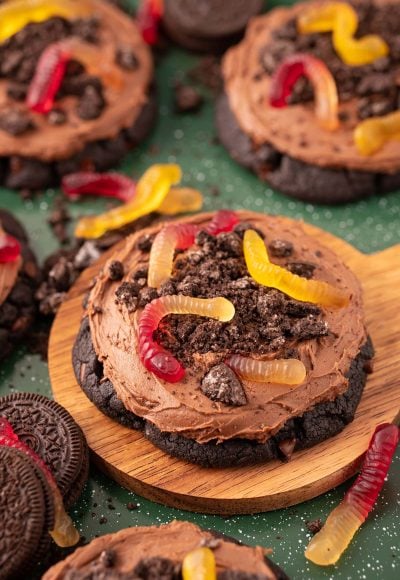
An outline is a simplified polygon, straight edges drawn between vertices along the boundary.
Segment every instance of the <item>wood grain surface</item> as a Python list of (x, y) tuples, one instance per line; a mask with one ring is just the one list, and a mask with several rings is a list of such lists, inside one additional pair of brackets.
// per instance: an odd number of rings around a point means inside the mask
[(82, 299), (96, 273), (109, 256), (110, 252), (102, 256), (97, 264), (85, 271), (71, 290), (67, 299), (58, 313), (51, 332), (49, 351), (49, 368), (54, 398), (67, 409), (83, 429), (92, 452), (92, 458), (100, 468), (122, 485), (149, 499), (172, 506), (197, 512), (223, 514), (252, 513), (271, 510), (297, 504), (321, 494), (343, 482), (355, 473), (376, 424), (399, 421), (400, 395), (400, 245), (370, 256), (364, 255), (342, 240), (313, 226), (303, 224), (308, 234), (317, 236), (322, 243), (334, 250), (357, 275), (363, 284), (367, 326), (376, 350), (374, 373), (370, 375), (354, 421), (336, 436), (308, 450), (296, 452), (288, 464), (276, 461), (251, 467), (212, 469), (202, 468), (171, 457), (152, 445), (139, 433), (121, 426), (105, 416), (89, 401), (76, 382), (72, 366), (71, 353), (82, 315)]

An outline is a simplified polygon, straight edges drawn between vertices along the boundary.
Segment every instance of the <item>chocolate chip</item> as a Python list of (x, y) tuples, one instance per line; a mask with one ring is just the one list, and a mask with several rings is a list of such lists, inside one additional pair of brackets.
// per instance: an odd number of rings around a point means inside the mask
[(244, 406), (247, 402), (246, 395), (242, 384), (236, 375), (228, 366), (222, 363), (211, 368), (201, 381), (201, 390), (206, 396), (212, 400), (224, 403), (224, 404), (234, 406)]
[(61, 125), (65, 123), (67, 119), (66, 113), (61, 109), (57, 108), (53, 108), (49, 113), (47, 117), (49, 123), (53, 125)]
[(13, 136), (18, 136), (23, 134), (32, 129), (34, 125), (31, 118), (26, 112), (17, 110), (7, 110), (1, 113), (0, 120), (0, 129), (8, 133)]
[(314, 535), (319, 532), (322, 528), (324, 524), (320, 518), (310, 521), (305, 521), (305, 524), (308, 530), (309, 531)]
[(124, 46), (118, 48), (116, 55), (116, 61), (118, 65), (127, 70), (133, 71), (139, 69), (139, 61), (137, 57), (130, 47)]
[(296, 438), (289, 438), (291, 439), (286, 439), (281, 441), (278, 443), (278, 447), (285, 460), (288, 461), (290, 460), (294, 450), (297, 440)]
[(178, 84), (175, 88), (174, 93), (174, 106), (177, 113), (182, 113), (195, 112), (199, 110), (203, 104), (204, 100), (201, 94), (197, 90), (197, 89), (189, 85)]
[(134, 312), (137, 308), (138, 302), (137, 294), (138, 296), (138, 288), (136, 284), (129, 282), (123, 282), (116, 291), (115, 294), (118, 301), (119, 302), (125, 305), (130, 313)]
[(122, 279), (124, 275), (124, 269), (123, 265), (120, 261), (116, 260), (114, 260), (109, 264), (108, 269), (108, 273), (110, 280), (114, 281), (118, 281)]
[(312, 278), (316, 265), (308, 262), (290, 262), (286, 264), (286, 268), (291, 272), (297, 275), (308, 279)]
[(84, 90), (84, 92), (82, 96), (79, 100), (77, 107), (77, 113), (80, 118), (84, 120), (91, 120), (95, 119), (99, 117), (103, 110), (105, 105), (105, 101), (101, 91), (90, 85), (88, 85)]
[(293, 245), (290, 241), (279, 239), (273, 239), (268, 245), (268, 249), (271, 255), (277, 257), (286, 257), (290, 256), (293, 252)]

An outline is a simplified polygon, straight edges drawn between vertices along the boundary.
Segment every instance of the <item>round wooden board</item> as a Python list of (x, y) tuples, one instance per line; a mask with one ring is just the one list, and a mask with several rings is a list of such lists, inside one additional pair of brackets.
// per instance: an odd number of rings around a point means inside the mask
[(168, 456), (149, 442), (139, 433), (123, 427), (105, 416), (88, 400), (76, 382), (72, 366), (71, 353), (82, 315), (82, 299), (96, 273), (109, 256), (110, 252), (101, 257), (98, 263), (85, 271), (71, 290), (54, 323), (51, 334), (49, 352), (49, 370), (55, 399), (67, 409), (81, 426), (88, 440), (94, 461), (109, 475), (122, 485), (149, 499), (175, 507), (203, 513), (228, 514), (252, 513), (271, 510), (297, 504), (321, 494), (343, 482), (356, 472), (360, 457), (365, 451), (374, 428), (378, 423), (398, 421), (400, 405), (400, 310), (398, 302), (400, 283), (400, 245), (378, 254), (365, 256), (343, 241), (317, 228), (304, 224), (307, 233), (317, 236), (321, 242), (336, 251), (361, 280), (364, 288), (367, 325), (376, 349), (374, 372), (369, 378), (354, 421), (340, 434), (308, 450), (295, 453), (290, 462), (285, 464), (277, 461), (251, 467), (215, 469), (202, 468)]

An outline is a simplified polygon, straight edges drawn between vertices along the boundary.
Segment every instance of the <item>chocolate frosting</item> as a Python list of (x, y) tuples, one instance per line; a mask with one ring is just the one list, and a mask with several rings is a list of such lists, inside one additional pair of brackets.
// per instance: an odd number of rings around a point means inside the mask
[[(248, 404), (240, 407), (231, 407), (212, 401), (201, 392), (200, 383), (213, 354), (199, 355), (196, 370), (188, 368), (184, 380), (175, 384), (167, 383), (146, 370), (138, 358), (138, 320), (142, 311), (131, 313), (115, 300), (115, 292), (120, 283), (109, 280), (107, 265), (99, 276), (90, 296), (88, 310), (92, 340), (99, 359), (104, 365), (104, 374), (112, 383), (127, 409), (155, 424), (161, 431), (174, 432), (203, 443), (213, 440), (223, 441), (235, 438), (243, 438), (264, 442), (292, 417), (299, 416), (319, 402), (332, 400), (348, 389), (347, 373), (351, 362), (357, 355), (361, 346), (366, 341), (360, 284), (354, 275), (331, 250), (320, 245), (317, 238), (305, 234), (302, 228), (289, 219), (243, 211), (239, 213), (240, 219), (263, 231), (267, 242), (278, 238), (292, 242), (295, 249), (293, 260), (317, 264), (313, 278), (325, 281), (348, 292), (350, 296), (350, 305), (341, 309), (323, 309), (331, 333), (317, 340), (306, 340), (295, 345), (307, 370), (307, 377), (304, 383), (294, 388), (283, 385), (244, 382)], [(142, 232), (127, 238), (125, 244), (117, 249), (112, 259), (124, 263), (125, 281), (137, 268), (147, 265), (148, 257), (137, 249), (136, 242)], [(213, 214), (201, 214), (183, 221), (199, 224), (206, 224)], [(160, 225), (143, 231), (150, 233), (158, 232)], [(274, 262), (282, 264), (282, 259), (273, 258)]]
[(91, 564), (106, 550), (112, 550), (116, 555), (115, 568), (121, 573), (129, 573), (142, 558), (163, 557), (180, 564), (187, 553), (209, 542), (214, 546), (213, 551), (216, 561), (218, 573), (224, 570), (234, 570), (263, 575), (267, 579), (273, 580), (277, 577), (270, 568), (264, 558), (267, 551), (260, 547), (252, 547), (240, 545), (224, 540), (215, 542), (215, 536), (210, 532), (204, 531), (195, 525), (187, 522), (174, 521), (169, 524), (160, 526), (130, 528), (95, 539), (88, 545), (78, 549), (67, 558), (48, 570), (42, 580), (62, 580), (70, 570), (76, 570), (90, 572)]
[(0, 264), (0, 306), (4, 303), (15, 284), (22, 263), (22, 259), (20, 257), (12, 262), (4, 263)]
[[(342, 121), (339, 130), (332, 132), (324, 130), (319, 124), (314, 113), (314, 103), (292, 105), (282, 109), (272, 108), (267, 101), (271, 79), (263, 69), (260, 60), (260, 52), (273, 40), (272, 35), (274, 30), (284, 25), (311, 5), (318, 5), (324, 2), (313, 1), (298, 3), (290, 8), (277, 8), (268, 13), (252, 20), (248, 26), (244, 40), (239, 44), (228, 51), (224, 58), (222, 70), (230, 106), (242, 130), (249, 135), (256, 145), (271, 144), (279, 151), (306, 163), (323, 167), (335, 167), (372, 172), (393, 173), (400, 171), (400, 142), (396, 140), (389, 141), (379, 152), (370, 157), (361, 156), (356, 149), (353, 139), (353, 131), (358, 123), (356, 98), (340, 105), (339, 109), (346, 121)], [(374, 0), (374, 5), (381, 6), (393, 3), (393, 0)]]
[[(131, 18), (104, 0), (89, 0), (93, 6), (93, 15), (100, 20), (99, 35), (99, 54), (110, 51), (114, 55), (119, 47), (131, 48), (140, 64), (136, 70), (126, 70), (121, 68), (124, 83), (122, 89), (105, 88), (104, 94), (107, 105), (98, 119), (85, 121), (79, 118), (75, 111), (77, 98), (71, 96), (63, 98), (60, 102), (68, 117), (68, 122), (63, 125), (51, 125), (45, 115), (31, 114), (37, 129), (15, 137), (0, 130), (0, 156), (18, 155), (25, 157), (34, 157), (46, 162), (68, 158), (82, 150), (88, 142), (114, 138), (124, 128), (132, 126), (147, 100), (148, 89), (153, 77), (153, 64), (150, 50), (143, 40), (136, 24)], [(0, 112), (19, 107), (25, 110), (25, 104), (19, 105), (7, 97), (8, 80), (0, 79)]]

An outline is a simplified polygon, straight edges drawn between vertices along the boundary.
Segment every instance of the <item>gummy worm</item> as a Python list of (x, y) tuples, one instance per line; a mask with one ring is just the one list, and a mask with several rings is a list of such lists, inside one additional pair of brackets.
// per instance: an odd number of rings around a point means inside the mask
[(70, 20), (76, 18), (90, 14), (92, 7), (90, 1), (86, 0), (82, 1), (66, 0), (10, 0), (0, 7), (0, 42), (4, 41), (15, 34), (31, 22), (42, 22), (54, 16), (59, 16)]
[(394, 424), (382, 424), (377, 427), (373, 435), (364, 459), (361, 471), (356, 480), (347, 492), (342, 501), (329, 515), (323, 528), (311, 540), (305, 552), (305, 556), (316, 564), (324, 566), (335, 564), (350, 543), (355, 533), (365, 520), (372, 509), (382, 488), (389, 469), (392, 458), (400, 439), (400, 429)]
[(111, 56), (103, 51), (101, 60), (99, 57), (98, 48), (76, 38), (72, 38), (51, 44), (44, 50), (40, 57), (32, 80), (29, 86), (26, 99), (26, 103), (30, 110), (43, 114), (48, 113), (53, 107), (55, 98), (64, 78), (68, 62), (72, 59), (79, 61), (85, 67), (88, 74), (95, 75), (103, 79), (106, 86), (111, 86), (117, 89), (122, 85), (122, 74), (113, 62)]
[(175, 215), (179, 213), (184, 213), (197, 211), (201, 209), (203, 204), (203, 197), (199, 190), (186, 187), (178, 188), (172, 187), (164, 200), (158, 209), (158, 212), (164, 215)]
[(335, 49), (340, 57), (347, 65), (354, 66), (359, 66), (368, 64), (380, 58), (387, 56), (389, 52), (389, 48), (386, 42), (378, 35), (368, 35), (356, 40), (354, 37), (358, 27), (358, 17), (356, 12), (352, 6), (345, 2), (330, 2), (321, 6), (312, 6), (300, 15), (297, 22), (300, 34), (307, 34), (332, 31), (333, 35), (332, 41)]
[(182, 564), (182, 576), (183, 580), (216, 580), (217, 578), (216, 563), (214, 554), (210, 548), (204, 547), (200, 547), (188, 553), (184, 558)]
[(61, 494), (53, 475), (42, 459), (28, 446), (18, 438), (9, 422), (4, 418), (0, 417), (0, 445), (13, 448), (18, 450), (29, 456), (40, 469), (45, 477), (52, 491), (55, 510), (55, 518), (54, 529), (49, 532), (55, 542), (62, 547), (69, 547), (75, 545), (79, 540), (80, 536), (68, 514), (65, 511)]
[(310, 81), (313, 86), (316, 104), (315, 109), (316, 116), (321, 125), (328, 130), (333, 130), (337, 129), (339, 125), (338, 112), (338, 96), (336, 84), (333, 76), (325, 64), (319, 59), (307, 54), (298, 53), (290, 56), (283, 60), (273, 76), (271, 81), (269, 97), (269, 103), (272, 107), (281, 108), (287, 106), (288, 99), (292, 93), (294, 87), (300, 77), (304, 76)]
[(265, 286), (275, 288), (298, 300), (314, 303), (329, 307), (343, 307), (347, 305), (349, 301), (349, 296), (341, 290), (321, 281), (309, 280), (293, 274), (284, 268), (270, 262), (264, 242), (260, 236), (253, 230), (246, 230), (244, 237), (244, 254), (247, 267), (250, 274), (256, 282)]
[(13, 262), (18, 259), (21, 253), (21, 247), (19, 241), (14, 237), (6, 233), (2, 228), (0, 223), (0, 264), (5, 263)]
[(297, 385), (303, 382), (306, 376), (306, 370), (304, 365), (299, 359), (277, 359), (268, 361), (264, 361), (238, 355), (232, 355), (225, 361), (228, 366), (240, 376), (245, 379), (260, 382), (266, 382), (293, 385)]
[(85, 194), (109, 197), (113, 197), (123, 202), (128, 202), (134, 197), (136, 189), (136, 185), (134, 181), (123, 174), (115, 173), (76, 172), (65, 176), (62, 179), (61, 186), (64, 193), (69, 197), (73, 199)]
[(162, 318), (170, 314), (191, 314), (213, 318), (222, 322), (230, 321), (235, 316), (235, 308), (230, 301), (222, 297), (207, 299), (194, 298), (189, 296), (179, 295), (170, 295), (155, 299), (145, 307), (139, 320), (139, 355), (142, 362), (147, 369), (163, 380), (173, 383), (182, 379), (185, 373), (185, 369), (173, 355), (153, 340), (153, 334), (157, 329)]
[(150, 45), (156, 45), (158, 38), (159, 26), (164, 10), (163, 0), (141, 0), (136, 15), (136, 20), (144, 41)]
[(98, 238), (106, 232), (123, 226), (145, 215), (158, 210), (168, 193), (172, 185), (180, 181), (182, 174), (179, 166), (174, 164), (168, 164), (166, 165), (153, 165), (148, 169), (137, 183), (136, 194), (133, 200), (98, 216), (82, 218), (77, 224), (75, 232), (75, 236), (79, 238)]
[(368, 119), (358, 124), (354, 132), (354, 140), (357, 148), (361, 155), (369, 156), (375, 153), (383, 147), (388, 142), (392, 140), (400, 140), (400, 110), (384, 116)]
[(173, 266), (174, 253), (176, 249), (184, 250), (193, 245), (197, 233), (202, 229), (211, 235), (217, 235), (222, 232), (231, 231), (238, 222), (238, 218), (234, 212), (226, 210), (220, 210), (206, 227), (190, 224), (174, 224), (166, 226), (160, 230), (153, 242), (150, 254), (148, 276), (148, 286), (157, 288), (170, 278)]

